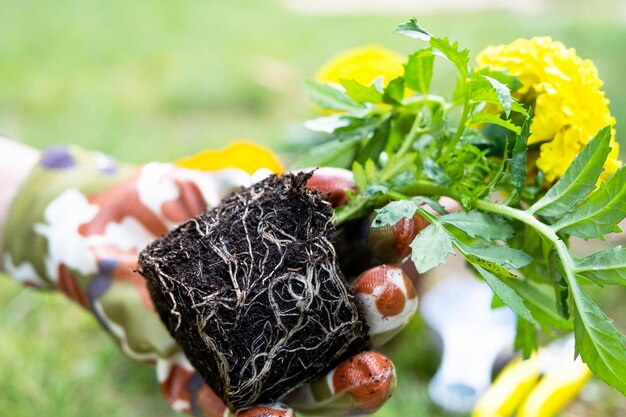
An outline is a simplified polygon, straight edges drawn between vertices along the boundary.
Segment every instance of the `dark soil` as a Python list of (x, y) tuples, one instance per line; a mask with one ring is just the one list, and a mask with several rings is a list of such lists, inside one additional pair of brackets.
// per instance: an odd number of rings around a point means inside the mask
[(219, 206), (189, 221), (152, 244), (141, 253), (139, 262), (160, 316), (193, 365), (217, 394), (234, 410), (255, 404), (270, 403), (304, 383), (320, 377), (351, 355), (367, 347), (367, 330), (353, 294), (337, 265), (335, 252), (330, 240), (334, 231), (331, 206), (319, 192), (308, 189), (305, 184), (310, 175), (273, 176), (231, 196)]

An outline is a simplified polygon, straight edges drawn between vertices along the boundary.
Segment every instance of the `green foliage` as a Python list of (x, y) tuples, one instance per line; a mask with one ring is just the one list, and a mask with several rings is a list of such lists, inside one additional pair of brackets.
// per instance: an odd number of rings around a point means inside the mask
[(491, 288), (498, 298), (508, 306), (524, 320), (530, 324), (537, 325), (537, 323), (530, 310), (526, 306), (523, 299), (509, 286), (504, 283), (503, 281), (480, 266), (474, 265), (475, 268)]
[(313, 80), (306, 80), (304, 85), (310, 99), (316, 104), (323, 108), (331, 110), (342, 110), (346, 111), (357, 110), (361, 108), (358, 102), (349, 97), (343, 92), (329, 85), (319, 83)]
[(346, 93), (349, 97), (353, 99), (359, 103), (365, 103), (369, 102), (375, 104), (382, 103), (382, 93), (373, 85), (365, 86), (354, 80), (340, 80), (342, 86), (346, 89)]
[[(567, 248), (567, 239), (572, 235), (588, 238), (603, 238), (604, 234), (619, 230), (617, 225), (626, 215), (626, 169), (622, 169), (593, 193), (609, 152), (610, 127), (603, 128), (580, 153), (562, 177), (551, 187), (544, 183), (541, 173), (527, 170), (531, 112), (515, 99), (513, 92), (520, 87), (519, 81), (505, 73), (469, 68), (469, 51), (448, 40), (431, 35), (412, 20), (396, 28), (396, 32), (429, 43), (428, 47), (409, 55), (404, 76), (392, 81), (382, 92), (382, 101), (389, 106), (380, 106), (380, 92), (350, 83), (344, 84), (350, 100), (361, 105), (341, 118), (347, 124), (336, 129), (330, 142), (351, 140), (357, 147), (352, 166), (359, 192), (352, 194), (347, 204), (336, 211), (334, 221), (338, 224), (376, 212), (373, 227), (389, 225), (418, 214), (430, 223), (411, 243), (411, 259), (421, 274), (446, 262), (449, 255), (458, 252), (490, 286), (497, 298), (520, 316), (516, 346), (527, 356), (536, 348), (539, 329), (549, 337), (556, 337), (565, 330), (574, 330), (577, 351), (595, 374), (620, 391), (626, 394), (624, 338), (594, 302), (581, 288), (581, 282), (626, 286), (626, 254), (621, 248), (600, 252), (576, 261)], [(457, 88), (451, 100), (430, 94), (434, 56), (441, 56), (457, 70)], [(451, 197), (461, 203), (464, 211), (448, 214), (433, 202), (440, 196)], [(504, 202), (492, 202), (493, 192), (508, 194)], [(425, 202), (440, 214), (434, 215), (423, 207)], [(407, 96), (406, 88), (415, 91)]]
[(453, 254), (452, 237), (440, 224), (431, 224), (424, 229), (413, 241), (410, 245), (412, 250), (411, 259), (419, 273), (424, 273), (444, 263), (448, 255)]
[(626, 217), (626, 182), (626, 168), (622, 168), (612, 177), (607, 182), (603, 182), (598, 190), (576, 207), (576, 209), (559, 220), (554, 226), (561, 232), (587, 239), (594, 238), (603, 238), (604, 234), (621, 231), (617, 224)]
[(424, 94), (428, 94), (433, 74), (434, 61), (434, 57), (431, 49), (428, 48), (417, 51), (409, 56), (407, 64), (405, 66), (404, 75), (406, 87), (410, 88), (417, 92)]
[(527, 143), (530, 132), (530, 126), (532, 119), (527, 118), (521, 128), (520, 131), (517, 135), (510, 162), (511, 168), (511, 184), (515, 187), (516, 195), (519, 199), (523, 191), (527, 174)]
[(591, 280), (600, 286), (611, 285), (618, 285), (626, 287), (626, 249), (621, 246), (598, 252), (577, 261), (575, 269), (576, 273), (586, 278)]
[(603, 170), (603, 166), (610, 150), (609, 143), (612, 129), (608, 126), (600, 131), (579, 154), (556, 184), (550, 188), (546, 195), (530, 208), (530, 212), (547, 216), (559, 216), (570, 210), (592, 191), (596, 188), (596, 181)]
[(513, 236), (514, 230), (506, 220), (498, 219), (487, 213), (476, 210), (462, 211), (455, 213), (442, 216), (438, 219), (443, 223), (450, 224), (460, 229), (466, 233), (472, 238), (477, 237), (490, 241), (497, 240), (506, 240)]

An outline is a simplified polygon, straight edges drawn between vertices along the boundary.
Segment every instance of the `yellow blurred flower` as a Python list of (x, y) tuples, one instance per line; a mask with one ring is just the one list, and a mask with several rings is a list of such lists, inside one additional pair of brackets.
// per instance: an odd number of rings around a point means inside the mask
[(187, 168), (206, 171), (210, 171), (231, 168), (237, 168), (247, 172), (252, 175), (258, 170), (263, 168), (268, 169), (274, 173), (281, 173), (285, 170), (278, 157), (268, 148), (247, 140), (238, 140), (231, 143), (223, 149), (215, 150), (205, 150), (193, 156), (180, 159), (176, 161), (176, 165)]
[[(592, 61), (580, 58), (574, 49), (568, 49), (560, 42), (554, 41), (548, 37), (536, 37), (529, 40), (519, 39), (507, 45), (493, 46), (487, 48), (478, 55), (477, 60), (480, 67), (488, 66), (498, 70), (506, 70), (519, 78), (523, 86), (516, 94), (521, 101), (534, 107), (534, 118), (530, 128), (529, 144), (542, 143), (536, 164), (545, 174), (547, 180), (551, 182), (563, 175), (575, 157), (589, 140), (603, 127), (615, 124), (615, 120), (611, 115), (608, 107), (609, 101), (600, 89), (603, 83), (599, 78), (597, 69)], [(603, 178), (615, 172), (620, 166), (618, 145), (614, 138), (615, 134), (613, 129), (611, 143), (612, 150), (605, 165)]]
[(320, 82), (329, 82), (339, 84), (341, 79), (355, 80), (364, 85), (370, 85), (378, 76), (384, 76), (384, 86), (392, 80), (403, 74), (403, 58), (400, 54), (377, 45), (369, 45), (361, 47), (343, 51), (337, 54), (320, 69), (315, 75), (315, 79)]

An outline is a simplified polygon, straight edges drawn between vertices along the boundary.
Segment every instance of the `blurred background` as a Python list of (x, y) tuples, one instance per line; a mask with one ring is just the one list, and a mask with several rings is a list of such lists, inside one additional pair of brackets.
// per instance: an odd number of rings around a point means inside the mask
[[(594, 61), (605, 84), (620, 141), (626, 131), (626, 0), (517, 1), (491, 0), (242, 0), (226, 2), (181, 0), (174, 2), (147, 0), (0, 0), (0, 131), (41, 149), (56, 143), (73, 143), (110, 153), (118, 159), (131, 162), (170, 161), (205, 148), (217, 148), (236, 138), (248, 138), (267, 144), (280, 153), (295, 154), (301, 133), (300, 122), (318, 114), (303, 93), (302, 82), (338, 51), (374, 42), (405, 54), (423, 45), (391, 33), (395, 26), (413, 16), (432, 33), (447, 36), (472, 50), (472, 57), (489, 44), (508, 43), (516, 38), (549, 35), (576, 49), (579, 55)], [(50, 416), (174, 416), (159, 394), (153, 370), (124, 358), (91, 317), (59, 296), (23, 290), (4, 276), (0, 276), (0, 415), (13, 417)], [(438, 366), (438, 353), (422, 321), (417, 317), (402, 337), (386, 350), (400, 370), (398, 392), (376, 416), (450, 416), (429, 401), (425, 385)], [(576, 402), (562, 412), (563, 416), (626, 416), (625, 398), (594, 379)], [(605, 292), (599, 301), (623, 333), (626, 329), (626, 307), (620, 305), (626, 294), (621, 290)], [(436, 84), (442, 89), (452, 89), (444, 73)]]

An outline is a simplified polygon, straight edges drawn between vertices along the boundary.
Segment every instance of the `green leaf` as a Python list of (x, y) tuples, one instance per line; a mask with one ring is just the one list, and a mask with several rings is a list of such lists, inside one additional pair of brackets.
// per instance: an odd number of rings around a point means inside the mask
[(430, 43), (432, 47), (440, 51), (442, 56), (448, 60), (456, 66), (462, 79), (466, 79), (469, 75), (469, 71), (468, 67), (469, 63), (469, 55), (470, 51), (467, 49), (460, 50), (459, 47), (458, 42), (451, 43), (447, 37), (442, 38), (432, 37), (430, 39)]
[(512, 227), (506, 222), (497, 220), (492, 216), (486, 213), (476, 210), (462, 211), (455, 213), (442, 216), (438, 219), (443, 223), (450, 224), (458, 228), (466, 233), (471, 237), (479, 237), (489, 241), (496, 240), (506, 240), (512, 236), (514, 232)]
[(381, 103), (383, 98), (382, 93), (376, 89), (375, 85), (366, 86), (361, 84), (357, 81), (352, 79), (341, 79), (340, 83), (346, 90), (346, 94), (350, 97), (356, 101), (360, 103), (375, 103), (373, 104)]
[(505, 120), (501, 118), (497, 115), (486, 113), (477, 113), (471, 117), (471, 124), (484, 123), (488, 123), (495, 124), (499, 126), (503, 127), (517, 134), (520, 132), (520, 127), (514, 124), (509, 120)]
[(576, 262), (576, 273), (579, 274), (601, 286), (608, 285), (617, 285), (626, 286), (626, 248), (620, 246), (595, 253)]
[(358, 190), (365, 190), (368, 186), (368, 181), (362, 164), (355, 160), (352, 165), (352, 171), (356, 186)]
[(530, 126), (532, 122), (532, 118), (528, 117), (524, 122), (518, 135), (517, 135), (510, 162), (512, 180), (512, 183), (517, 190), (519, 195), (521, 195), (526, 181), (527, 171), (527, 141), (530, 134)]
[[(472, 255), (476, 257), (496, 264), (505, 268), (520, 268), (528, 264), (533, 260), (530, 256), (521, 250), (512, 248), (507, 246), (501, 246), (493, 244), (488, 246), (469, 246), (458, 243), (459, 249), (465, 254)], [(511, 273), (507, 273), (506, 276), (511, 276)]]
[[(469, 98), (471, 103), (478, 103), (485, 102), (500, 106), (502, 105), (498, 96), (492, 86), (487, 81), (483, 79), (486, 84), (482, 83), (478, 84), (475, 80), (471, 80)], [(518, 102), (512, 97), (511, 106), (511, 110), (526, 116), (528, 115), (528, 111)]]
[(378, 127), (373, 135), (357, 156), (357, 160), (362, 163), (369, 159), (377, 162), (386, 145), (389, 135), (391, 124), (391, 117), (386, 117)]
[(480, 76), (487, 76), (492, 78), (504, 84), (508, 87), (510, 91), (514, 92), (521, 88), (523, 85), (519, 80), (517, 76), (510, 75), (507, 71), (495, 70), (486, 66), (485, 68), (475, 69), (477, 68), (472, 69), (472, 79), (484, 78)]
[(516, 350), (521, 350), (524, 359), (528, 359), (534, 351), (536, 351), (538, 346), (537, 341), (537, 328), (531, 323), (519, 317), (517, 318), (516, 335), (515, 343), (514, 345)]
[(538, 324), (530, 311), (524, 303), (524, 301), (514, 290), (488, 271), (478, 265), (474, 264), (474, 267), (485, 280), (496, 295), (519, 316), (530, 323), (536, 325)]
[(319, 106), (325, 109), (334, 110), (352, 111), (361, 109), (364, 107), (349, 97), (343, 92), (329, 85), (319, 83), (313, 80), (305, 80), (305, 90), (312, 101)]
[(610, 151), (609, 144), (612, 129), (608, 125), (600, 131), (585, 147), (575, 159), (559, 181), (538, 201), (527, 211), (547, 216), (559, 216), (569, 211), (573, 206), (577, 204), (596, 187), (596, 182), (603, 169), (603, 165)]
[(622, 394), (626, 395), (626, 338), (613, 326), (612, 322), (602, 311), (582, 290), (579, 286), (575, 285), (571, 287), (576, 306), (574, 319), (575, 329), (576, 350), (594, 374), (602, 379), (608, 384), (620, 391)]
[(417, 206), (412, 200), (402, 200), (391, 202), (384, 207), (380, 209), (375, 210), (376, 216), (372, 223), (372, 227), (379, 227), (396, 224), (396, 223), (404, 218), (412, 218), (417, 210)]
[(415, 91), (420, 92), (425, 95), (428, 93), (433, 73), (434, 61), (434, 57), (430, 49), (422, 49), (410, 55), (404, 70), (405, 85), (409, 88)]
[(383, 97), (383, 101), (388, 104), (397, 105), (402, 104), (404, 96), (404, 77), (397, 77), (389, 82), (387, 86), (384, 90)]
[(499, 101), (503, 108), (505, 112), (506, 117), (508, 118), (510, 114), (513, 101), (509, 88), (504, 84), (497, 80), (493, 78), (488, 76), (483, 76), (491, 85), (495, 91)]
[(419, 273), (424, 273), (444, 263), (448, 255), (454, 253), (452, 242), (452, 238), (444, 228), (439, 224), (431, 224), (419, 233), (410, 245), (412, 250), (411, 259)]
[(418, 196), (413, 199), (416, 203), (420, 204), (422, 203), (427, 205), (437, 212), (441, 215), (445, 215), (449, 213), (446, 210), (439, 202), (427, 197), (422, 196)]
[(509, 279), (504, 281), (510, 286), (524, 299), (527, 306), (532, 312), (533, 316), (539, 321), (542, 326), (547, 325), (563, 329), (571, 330), (573, 328), (571, 322), (565, 319), (557, 313), (554, 307), (556, 303), (551, 285), (536, 283), (531, 281), (519, 279)]
[(432, 35), (423, 28), (418, 24), (416, 18), (411, 18), (408, 22), (398, 25), (394, 32), (395, 33), (412, 38), (417, 39), (428, 42)]
[(448, 186), (452, 184), (452, 181), (448, 175), (447, 171), (435, 162), (430, 158), (427, 158), (424, 162), (423, 167), (423, 171), (426, 176), (431, 179), (434, 180), (437, 185), (441, 185)]
[(626, 217), (626, 167), (623, 167), (612, 177), (606, 182), (602, 183), (599, 189), (580, 205), (576, 207), (574, 211), (568, 214), (556, 223), (554, 227), (564, 233), (587, 239), (592, 238), (602, 238), (604, 234), (614, 232), (621, 232), (618, 223)]
[(358, 142), (354, 141), (344, 141), (335, 140), (312, 147), (308, 152), (302, 154), (292, 166), (293, 169), (325, 166), (347, 168), (349, 167), (356, 153)]

